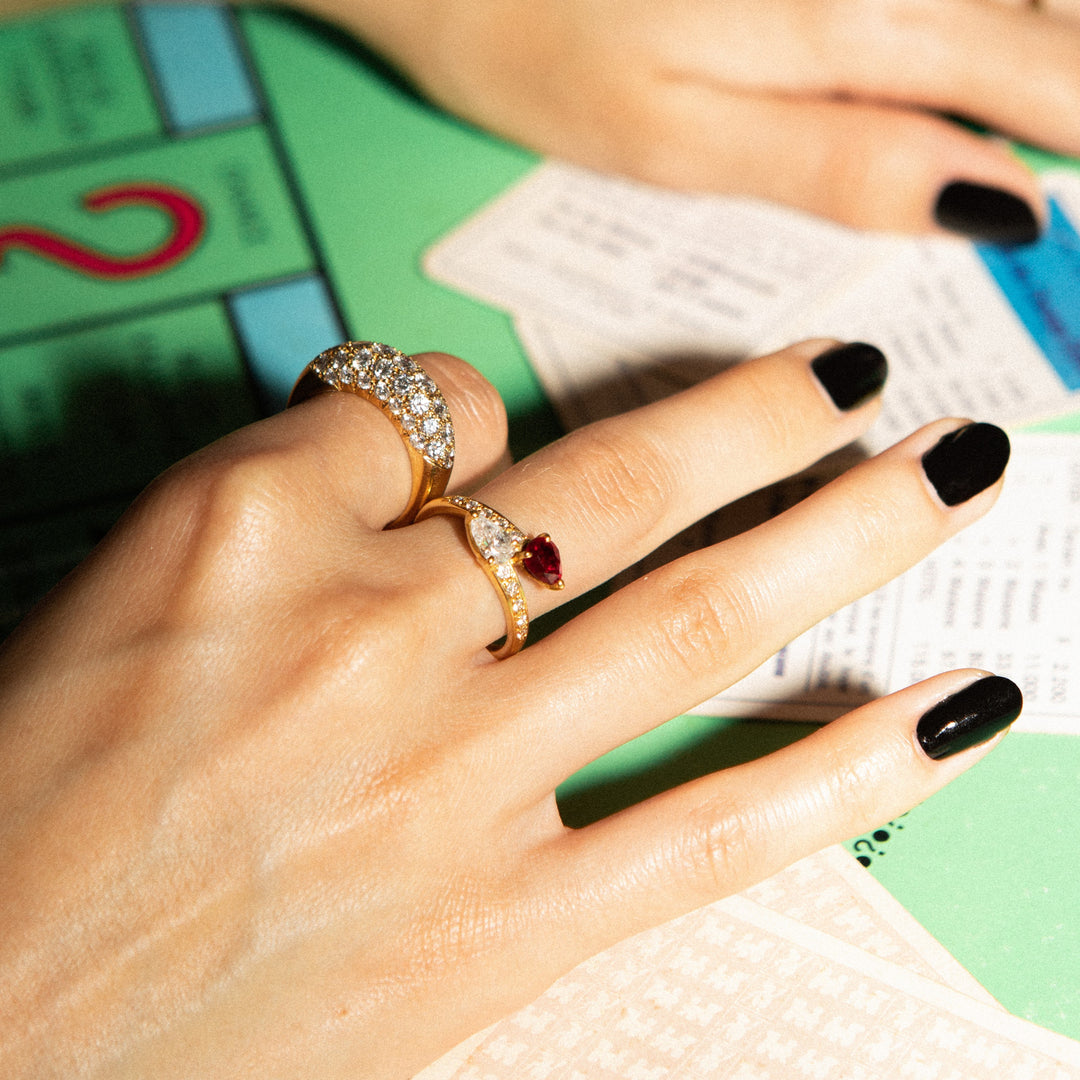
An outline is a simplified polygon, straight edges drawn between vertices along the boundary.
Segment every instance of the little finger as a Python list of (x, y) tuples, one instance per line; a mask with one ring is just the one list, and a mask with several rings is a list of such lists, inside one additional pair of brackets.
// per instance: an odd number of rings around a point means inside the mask
[(969, 669), (940, 675), (857, 709), (794, 744), (758, 760), (689, 783), (564, 837), (551, 854), (560, 861), (561, 880), (571, 882), (576, 901), (568, 905), (586, 933), (603, 938), (589, 943), (596, 948), (745, 888), (818, 849), (881, 825), (926, 799), (989, 752), (1022, 709), (1021, 692), (1010, 680)]

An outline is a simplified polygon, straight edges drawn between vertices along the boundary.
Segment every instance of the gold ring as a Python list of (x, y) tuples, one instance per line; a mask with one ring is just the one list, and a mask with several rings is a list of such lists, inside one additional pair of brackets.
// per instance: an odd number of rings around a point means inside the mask
[(497, 659), (509, 657), (522, 649), (528, 633), (529, 619), (525, 596), (517, 572), (519, 567), (547, 588), (556, 590), (564, 588), (558, 549), (547, 532), (531, 537), (489, 506), (467, 496), (454, 496), (447, 498), (436, 498), (426, 503), (417, 515), (417, 521), (437, 513), (462, 517), (466, 524), (465, 533), (472, 553), (496, 588), (502, 604), (506, 623), (506, 635), (503, 644), (488, 647)]
[(412, 488), (407, 507), (387, 528), (394, 528), (412, 523), (422, 505), (429, 499), (441, 496), (446, 488), (453, 464), (455, 447), (453, 425), (441, 391), (420, 364), (391, 346), (369, 341), (350, 341), (324, 351), (307, 365), (290, 394), (287, 407), (329, 390), (352, 392), (379, 407), (395, 426), (409, 455), (412, 474)]

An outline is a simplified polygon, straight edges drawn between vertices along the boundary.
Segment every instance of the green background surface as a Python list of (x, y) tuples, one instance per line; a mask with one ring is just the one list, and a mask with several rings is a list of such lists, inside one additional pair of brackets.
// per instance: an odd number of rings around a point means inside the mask
[(28, 20), (6, 25), (0, 43), (0, 165), (44, 154), (81, 150), (114, 138), (157, 132), (159, 123), (156, 107), (142, 79), (140, 62), (119, 7), (91, 7)]
[[(287, 14), (245, 10), (238, 16), (313, 225), (351, 336), (388, 340), (406, 351), (440, 348), (467, 357), (495, 382), (508, 402), (517, 452), (539, 445), (558, 430), (506, 317), (426, 279), (418, 268), (425, 248), (530, 169), (536, 159), (447, 117), (419, 100), (368, 57), (333, 33)], [(872, 853), (870, 870), (1012, 1011), (1074, 1037), (1080, 1037), (1080, 877), (1073, 811), (1080, 785), (1080, 739), (1013, 734), (986, 760), (947, 789), (885, 829), (888, 839), (860, 838), (860, 851)], [(683, 716), (614, 753), (568, 781), (561, 793), (566, 818), (580, 824), (684, 779), (757, 756), (806, 734), (802, 726)], [(98, 532), (104, 504), (65, 517), (75, 552)], [(31, 526), (21, 523), (0, 537), (0, 557), (12, 563), (27, 556)], [(37, 24), (25, 23), (0, 35), (0, 63), (21, 67), (10, 42)], [(5, 397), (19, 367), (16, 349), (0, 355), (0, 384)], [(231, 347), (218, 335), (207, 371), (229, 370)], [(58, 566), (67, 550), (53, 531), (49, 536)], [(118, 327), (116, 354), (126, 354)], [(250, 405), (237, 401), (238, 416)]]
[[(220, 304), (203, 302), (61, 336), (46, 349), (35, 343), (4, 349), (0, 364), (0, 427), (13, 447), (4, 455), (0, 483), (0, 520), (39, 515), (75, 504), (121, 499), (197, 445), (257, 418), (243, 363)], [(43, 380), (55, 391), (47, 395), (38, 392)], [(108, 446), (108, 454), (92, 453), (92, 448)]]
[[(249, 127), (186, 141), (179, 141), (139, 150), (123, 157), (127, 177), (184, 188), (202, 205), (218, 209), (208, 219), (203, 239), (192, 254), (163, 274), (126, 281), (121, 289), (112, 281), (92, 278), (30, 252), (14, 251), (6, 253), (0, 338), (36, 330), (44, 323), (72, 323), (111, 312), (122, 313), (201, 292), (209, 295), (309, 268), (312, 261), (264, 129)], [(82, 195), (118, 182), (116, 161), (112, 157), (0, 182), (0, 206), (19, 206), (21, 223), (49, 229), (97, 250), (117, 255), (136, 255), (149, 251), (166, 239), (161, 212), (142, 205), (89, 212), (82, 206)], [(114, 241), (117, 232), (124, 236), (123, 248)], [(252, 206), (259, 217), (251, 221)]]

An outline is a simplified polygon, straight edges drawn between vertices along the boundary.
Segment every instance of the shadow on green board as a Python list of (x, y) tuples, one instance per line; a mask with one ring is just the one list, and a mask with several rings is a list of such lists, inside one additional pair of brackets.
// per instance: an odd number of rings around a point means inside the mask
[(275, 7), (273, 11), (275, 19), (286, 25), (291, 25), (308, 37), (317, 40), (323, 48), (333, 51), (366, 69), (410, 102), (437, 117), (441, 123), (473, 129), (473, 125), (445, 111), (430, 101), (403, 72), (365, 43), (339, 27), (295, 10)]
[(17, 398), (24, 421), (17, 430), (0, 430), (0, 638), (4, 637), (41, 597), (90, 552), (135, 495), (165, 469), (192, 452), (258, 417), (253, 390), (240, 379), (226, 378), (182, 357), (171, 372), (154, 371), (152, 364), (118, 366), (111, 355), (78, 352), (56, 366), (51, 398), (31, 381), (6, 388)]
[(682, 715), (597, 760), (566, 781), (557, 792), (559, 809), (565, 824), (577, 829), (693, 779), (757, 759), (793, 743), (815, 730), (816, 725)]
[(274, 19), (285, 25), (291, 25), (302, 31), (305, 36), (318, 40), (323, 47), (349, 57), (354, 61), (368, 68), (382, 80), (390, 84), (416, 102), (435, 110), (411, 83), (406, 76), (363, 42), (337, 26), (293, 9), (273, 8)]

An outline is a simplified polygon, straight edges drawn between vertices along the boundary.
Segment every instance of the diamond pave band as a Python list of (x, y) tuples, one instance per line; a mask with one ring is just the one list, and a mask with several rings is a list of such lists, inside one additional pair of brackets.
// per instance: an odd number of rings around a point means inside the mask
[(290, 406), (322, 392), (333, 390), (353, 393), (378, 406), (395, 426), (409, 455), (412, 472), (412, 489), (406, 509), (386, 527), (393, 528), (412, 523), (422, 505), (429, 499), (441, 496), (447, 486), (454, 459), (454, 432), (447, 405), (439, 388), (419, 363), (389, 345), (369, 341), (350, 341), (322, 352), (307, 366), (294, 387), (288, 402)]
[(564, 588), (559, 551), (547, 533), (530, 537), (501, 514), (477, 500), (464, 496), (433, 499), (424, 505), (417, 516), (417, 521), (434, 514), (447, 514), (464, 518), (467, 540), (474, 557), (495, 586), (502, 604), (506, 625), (506, 640), (500, 645), (488, 647), (498, 660), (517, 653), (524, 644), (528, 633), (529, 619), (526, 601), (517, 570), (522, 569), (541, 584), (551, 589)]

